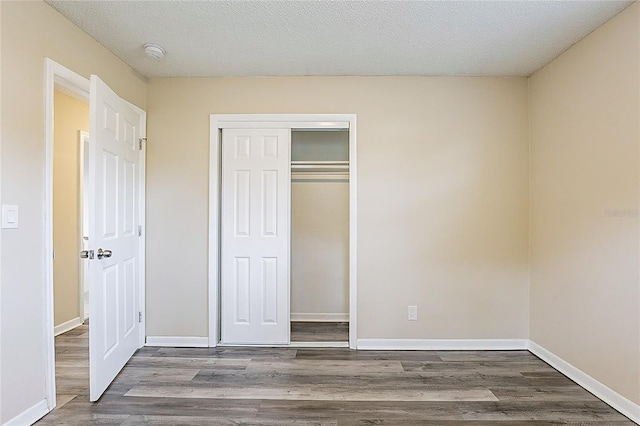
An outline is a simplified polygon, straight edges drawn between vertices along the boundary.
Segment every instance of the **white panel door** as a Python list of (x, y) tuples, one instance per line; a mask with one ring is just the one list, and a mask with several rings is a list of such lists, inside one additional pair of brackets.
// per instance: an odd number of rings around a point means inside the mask
[(288, 344), (290, 333), (289, 310), (290, 174), (290, 129), (224, 129), (222, 139), (222, 173), (221, 254), (222, 344)]
[(120, 98), (103, 82), (92, 74), (90, 96), (90, 184), (89, 223), (90, 247), (95, 253), (95, 258), (89, 261), (90, 293), (90, 400), (95, 401), (99, 398), (139, 346), (139, 277), (140, 257), (139, 238), (137, 230), (140, 216), (140, 188), (141, 152), (139, 148), (139, 141), (145, 125), (145, 113)]

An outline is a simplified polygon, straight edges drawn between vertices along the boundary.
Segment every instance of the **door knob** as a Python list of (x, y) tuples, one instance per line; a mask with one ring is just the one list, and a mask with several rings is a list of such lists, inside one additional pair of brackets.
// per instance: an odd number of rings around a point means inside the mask
[(94, 251), (92, 250), (82, 250), (80, 253), (80, 258), (85, 259), (93, 259), (94, 257)]
[(104, 250), (101, 248), (100, 247), (97, 251), (97, 255), (98, 259), (106, 258), (110, 258), (112, 255), (112, 251), (110, 250)]

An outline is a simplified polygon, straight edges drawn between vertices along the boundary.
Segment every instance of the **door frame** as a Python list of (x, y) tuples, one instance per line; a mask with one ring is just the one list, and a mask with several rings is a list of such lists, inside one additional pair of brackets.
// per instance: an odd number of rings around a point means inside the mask
[(220, 272), (221, 160), (222, 129), (229, 128), (241, 129), (246, 128), (263, 129), (267, 128), (316, 130), (329, 129), (348, 129), (349, 133), (349, 347), (357, 350), (357, 157), (356, 134), (356, 114), (210, 114), (209, 194), (208, 270), (208, 339), (209, 347), (216, 347), (220, 341), (221, 333), (221, 287)]
[[(90, 91), (90, 80), (65, 67), (49, 58), (45, 58), (44, 94), (45, 104), (45, 124), (44, 141), (45, 147), (44, 170), (44, 194), (43, 198), (44, 222), (44, 240), (42, 257), (44, 265), (43, 291), (45, 312), (43, 325), (44, 347), (45, 396), (47, 401), (48, 411), (54, 410), (56, 403), (55, 356), (53, 278), (53, 158), (54, 136), (53, 130), (54, 122), (54, 96), (55, 86), (59, 85), (71, 92), (89, 100)], [(146, 144), (142, 144), (141, 157), (140, 184), (140, 201), (139, 222), (143, 230), (138, 247), (141, 262), (139, 269), (139, 310), (142, 314), (142, 321), (139, 326), (138, 347), (144, 346), (146, 332), (145, 309), (145, 245), (146, 237), (145, 214), (145, 188)], [(142, 129), (141, 138), (146, 137), (146, 130)], [(136, 109), (141, 111), (138, 107), (131, 105)], [(81, 309), (80, 314), (84, 315)]]

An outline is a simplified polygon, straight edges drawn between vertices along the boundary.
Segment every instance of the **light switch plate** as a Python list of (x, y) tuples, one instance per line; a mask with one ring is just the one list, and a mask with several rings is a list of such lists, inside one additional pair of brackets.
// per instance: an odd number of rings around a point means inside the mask
[(19, 226), (19, 207), (16, 205), (6, 205), (2, 204), (2, 229), (17, 229)]

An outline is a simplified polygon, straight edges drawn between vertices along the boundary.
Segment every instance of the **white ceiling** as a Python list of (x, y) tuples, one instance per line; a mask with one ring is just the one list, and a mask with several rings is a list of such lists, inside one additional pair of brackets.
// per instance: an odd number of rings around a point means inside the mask
[[(460, 2), (438, 1), (282, 1), (73, 1), (45, 0), (53, 7), (139, 72), (148, 77), (340, 75), (438, 75), (461, 76), (529, 76), (629, 5), (631, 1), (472, 1)], [(160, 61), (145, 57), (142, 46), (146, 43), (158, 43), (166, 49), (168, 55)]]

